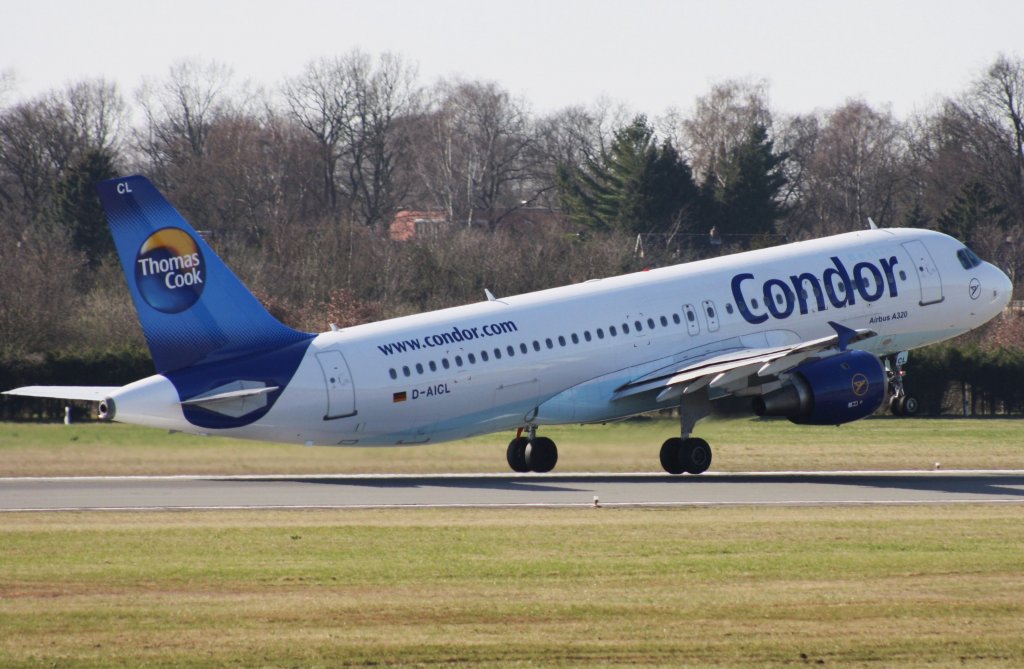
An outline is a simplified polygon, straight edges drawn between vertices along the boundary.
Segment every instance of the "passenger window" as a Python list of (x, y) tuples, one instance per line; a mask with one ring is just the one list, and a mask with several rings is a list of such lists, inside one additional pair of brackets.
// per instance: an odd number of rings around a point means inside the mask
[(405, 377), (407, 377), (411, 376), (410, 368), (407, 366), (403, 366), (402, 370)]
[(521, 353), (525, 354), (529, 351), (528, 350), (526, 343), (521, 343), (520, 346)]
[(615, 326), (614, 325), (609, 327), (609, 332), (612, 337), (617, 336), (617, 331)]
[(416, 366), (416, 370), (418, 374), (423, 374), (424, 369), (422, 364), (417, 362)]
[(584, 339), (588, 342), (592, 341), (591, 340), (591, 335), (589, 331), (589, 330), (585, 331), (584, 332)]
[(643, 326), (639, 320), (638, 320), (634, 322), (634, 327), (637, 332), (641, 332), (643, 330)]
[(672, 316), (673, 322), (678, 326), (681, 322), (680, 315), (679, 317), (678, 313), (673, 313)]
[(624, 323), (622, 325), (622, 330), (623, 334), (628, 334), (629, 332), (629, 328), (628, 324)]
[(541, 348), (539, 341), (535, 340), (532, 343), (534, 350), (540, 352)]
[(461, 357), (462, 356), (456, 355), (454, 359), (455, 361), (456, 366), (460, 367), (463, 365), (463, 361)]
[(446, 370), (450, 368), (450, 364), (447, 358), (443, 358), (441, 362), (444, 369), (446, 369)]
[[(596, 332), (597, 336), (600, 340), (604, 338), (604, 332), (602, 328), (597, 328)], [(589, 342), (589, 337), (588, 340)]]
[(392, 367), (389, 371), (390, 378), (393, 379), (397, 379), (397, 371), (393, 368)]
[(432, 360), (428, 362), (430, 371), (435, 372), (437, 371), (437, 366), (435, 361)]
[(573, 344), (578, 344), (579, 342), (579, 338), (577, 334), (572, 332), (571, 336), (571, 340)]
[(545, 344), (548, 349), (552, 349), (553, 347), (553, 343), (551, 339), (550, 338), (546, 338), (545, 340)]
[(481, 359), (482, 362), (486, 362), (490, 359), (489, 358), (487, 351), (481, 351), (480, 355)]
[(499, 348), (495, 348), (493, 352), (495, 359), (501, 359), (502, 355), (500, 350)]
[(566, 341), (565, 337), (560, 335), (558, 338), (559, 345), (563, 347), (566, 345)]
[(667, 327), (668, 326), (668, 322), (666, 317), (665, 316), (661, 316), (660, 318), (660, 322), (663, 327)]

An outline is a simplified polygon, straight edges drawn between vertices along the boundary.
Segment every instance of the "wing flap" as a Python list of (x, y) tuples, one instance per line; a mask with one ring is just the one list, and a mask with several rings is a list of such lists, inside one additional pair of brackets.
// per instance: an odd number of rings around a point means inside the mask
[(750, 377), (769, 379), (793, 368), (810, 358), (817, 357), (831, 349), (845, 350), (848, 345), (877, 335), (871, 329), (852, 330), (833, 323), (836, 334), (791, 345), (767, 348), (747, 348), (711, 355), (698, 360), (689, 360), (674, 369), (662, 369), (620, 386), (613, 395), (614, 400), (650, 391), (659, 391), (658, 401), (668, 401), (708, 386), (720, 395), (731, 393), (748, 385), (746, 380)]

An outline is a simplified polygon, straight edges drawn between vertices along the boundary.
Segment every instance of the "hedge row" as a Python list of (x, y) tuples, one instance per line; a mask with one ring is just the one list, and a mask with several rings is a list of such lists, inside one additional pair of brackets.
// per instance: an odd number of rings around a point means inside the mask
[(975, 415), (1022, 414), (1024, 410), (1024, 350), (999, 347), (986, 347), (975, 344), (962, 346), (942, 344), (911, 352), (905, 382), (908, 393), (916, 396), (921, 404), (921, 411), (931, 415), (939, 415), (943, 413)]
[[(28, 358), (0, 358), (0, 391), (31, 385), (77, 385), (120, 386), (153, 374), (155, 370), (149, 352), (139, 348), (121, 348), (96, 351), (63, 352)], [(25, 419), (56, 420), (63, 418), (66, 401), (0, 396), (0, 420)], [(93, 403), (76, 403), (74, 405), (76, 419), (87, 418), (94, 410)]]

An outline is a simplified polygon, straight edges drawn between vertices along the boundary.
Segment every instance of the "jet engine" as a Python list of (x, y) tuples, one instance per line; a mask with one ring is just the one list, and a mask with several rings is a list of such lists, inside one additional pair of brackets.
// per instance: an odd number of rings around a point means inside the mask
[(836, 425), (853, 421), (868, 416), (880, 407), (887, 394), (886, 375), (883, 365), (877, 357), (865, 351), (851, 350), (826, 358), (802, 364), (791, 370), (790, 377), (784, 386), (753, 400), (753, 411), (760, 416), (785, 416), (794, 423), (817, 425)]

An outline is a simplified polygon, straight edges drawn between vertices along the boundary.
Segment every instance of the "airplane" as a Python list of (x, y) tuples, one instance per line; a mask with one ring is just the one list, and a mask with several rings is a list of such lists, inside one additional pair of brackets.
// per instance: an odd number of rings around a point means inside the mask
[(100, 182), (97, 187), (157, 373), (122, 387), (30, 386), (6, 392), (10, 395), (96, 401), (101, 419), (192, 433), (314, 445), (371, 446), (426, 444), (515, 429), (505, 454), (514, 472), (550, 472), (558, 462), (557, 444), (537, 432), (550, 425), (606, 422), (660, 409), (678, 408), (681, 432), (662, 443), (659, 463), (668, 474), (701, 474), (711, 465), (712, 449), (692, 432), (721, 398), (743, 398), (757, 415), (786, 417), (797, 424), (838, 425), (869, 416), (888, 402), (893, 413), (914, 414), (917, 404), (901, 384), (907, 351), (963, 334), (1000, 314), (1012, 296), (1010, 278), (952, 237), (925, 229), (868, 229), (498, 299), (488, 289), (482, 302), (313, 334), (298, 331), (276, 321), (145, 176), (131, 176)]

